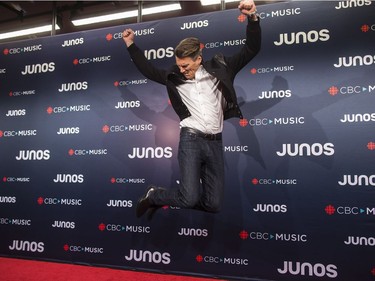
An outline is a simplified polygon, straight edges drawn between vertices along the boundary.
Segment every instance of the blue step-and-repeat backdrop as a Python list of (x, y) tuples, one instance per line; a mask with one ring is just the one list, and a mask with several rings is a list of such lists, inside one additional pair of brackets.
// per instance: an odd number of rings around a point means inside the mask
[(173, 48), (185, 37), (195, 36), (201, 38), (206, 60), (219, 52), (229, 55), (236, 52), (244, 44), (246, 20), (236, 9), (151, 22), (147, 22), (38, 39), (0, 44), (0, 255), (4, 256), (87, 264), (140, 270), (247, 280), (326, 280), (361, 281), (374, 280), (375, 276), (375, 46), (375, 3), (368, 0), (350, 1), (297, 1), (260, 6), (259, 10), (263, 32), (262, 49), (258, 56), (237, 75), (235, 85), (245, 119), (232, 119), (225, 122), (224, 139), (226, 178), (225, 202), (221, 214), (211, 214), (165, 206), (151, 220), (135, 218), (135, 204), (149, 183), (176, 189), (179, 183), (177, 156), (179, 122), (169, 103), (165, 88), (143, 77), (131, 61), (121, 36), (124, 29), (129, 27), (136, 31), (136, 42), (155, 65), (166, 68), (174, 63)]

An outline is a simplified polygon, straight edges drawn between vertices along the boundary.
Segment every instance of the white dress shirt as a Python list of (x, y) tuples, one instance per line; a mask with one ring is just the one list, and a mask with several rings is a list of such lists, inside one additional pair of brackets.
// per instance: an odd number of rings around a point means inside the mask
[(207, 72), (201, 64), (195, 74), (195, 79), (190, 80), (186, 80), (184, 84), (179, 85), (177, 88), (183, 101), (187, 107), (191, 114), (191, 116), (184, 119), (180, 122), (180, 126), (193, 128), (209, 134), (214, 134), (221, 133), (223, 129), (223, 109), (225, 105), (225, 100), (223, 97), (222, 92), (219, 86), (219, 81)]

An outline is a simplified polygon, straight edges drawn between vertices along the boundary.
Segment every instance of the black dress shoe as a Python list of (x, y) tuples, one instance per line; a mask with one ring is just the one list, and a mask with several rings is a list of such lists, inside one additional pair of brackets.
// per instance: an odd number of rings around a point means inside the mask
[(145, 214), (149, 208), (153, 206), (150, 201), (149, 198), (150, 193), (157, 189), (156, 188), (156, 187), (152, 185), (146, 189), (146, 190), (144, 194), (138, 201), (136, 208), (136, 217), (139, 218)]

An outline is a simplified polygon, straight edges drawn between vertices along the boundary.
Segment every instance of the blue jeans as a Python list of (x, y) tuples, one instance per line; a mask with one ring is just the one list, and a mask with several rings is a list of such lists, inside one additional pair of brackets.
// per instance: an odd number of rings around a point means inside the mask
[(209, 212), (218, 212), (221, 207), (224, 190), (224, 170), (223, 149), (222, 140), (210, 140), (192, 133), (186, 131), (182, 129), (180, 135), (180, 139), (178, 153), (178, 158), (180, 170), (180, 184), (178, 189), (160, 190), (151, 193), (150, 198), (151, 203), (157, 206), (162, 206), (166, 205), (183, 208), (189, 208), (201, 210)]

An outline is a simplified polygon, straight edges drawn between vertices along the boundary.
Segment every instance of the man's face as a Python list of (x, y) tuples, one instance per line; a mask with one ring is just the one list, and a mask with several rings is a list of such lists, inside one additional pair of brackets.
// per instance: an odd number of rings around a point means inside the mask
[(203, 57), (199, 56), (194, 60), (190, 57), (180, 58), (176, 57), (176, 64), (179, 68), (181, 73), (185, 76), (186, 79), (193, 79), (195, 78), (195, 74), (201, 64), (202, 58)]

